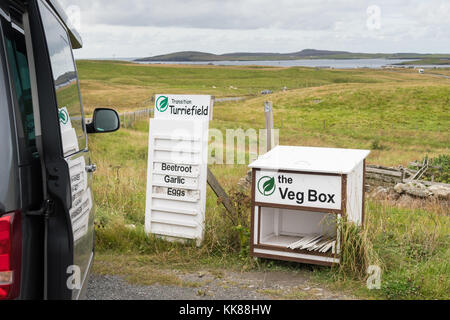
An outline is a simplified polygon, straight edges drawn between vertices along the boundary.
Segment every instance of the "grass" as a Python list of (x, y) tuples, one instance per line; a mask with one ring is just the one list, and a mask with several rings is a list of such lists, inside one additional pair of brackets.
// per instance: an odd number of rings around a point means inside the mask
[[(369, 290), (358, 284), (364, 278), (362, 274), (357, 278), (348, 275), (358, 274), (347, 270), (355, 265), (355, 261), (346, 262), (339, 272), (329, 270), (315, 275), (323, 281), (328, 282), (330, 278), (334, 279), (334, 288), (353, 288), (359, 295), (374, 298), (405, 299), (449, 299), (450, 280), (448, 276), (450, 272), (450, 222), (447, 211), (437, 204), (430, 203), (427, 209), (410, 207), (400, 208), (376, 202), (369, 201), (367, 209), (368, 214), (365, 229), (362, 233), (365, 237), (364, 241), (372, 247), (373, 251), (368, 264), (379, 265), (382, 269), (381, 290)], [(358, 237), (354, 237), (351, 242), (358, 242)]]
[[(412, 159), (418, 159), (427, 154), (434, 156), (448, 153), (450, 136), (450, 79), (438, 78), (433, 75), (420, 75), (413, 71), (371, 70), (317, 70), (309, 68), (265, 68), (198, 66), (154, 66), (102, 61), (80, 61), (78, 65), (84, 102), (88, 115), (97, 107), (114, 107), (122, 112), (152, 106), (151, 97), (156, 93), (205, 93), (218, 96), (247, 96), (249, 100), (232, 103), (217, 103), (214, 111), (215, 119), (210, 126), (223, 130), (230, 128), (259, 128), (264, 126), (264, 115), (262, 111), (263, 101), (269, 99), (274, 102), (275, 126), (280, 129), (280, 144), (362, 148), (374, 149), (368, 161), (383, 165), (406, 165)], [(275, 93), (269, 96), (258, 96), (262, 89), (272, 89)], [(285, 92), (281, 90), (285, 85), (290, 89)]]
[(437, 58), (423, 58), (425, 59), (421, 59), (403, 62), (401, 63), (397, 63), (400, 65), (449, 65), (450, 63), (450, 59), (448, 58), (441, 58), (443, 59)]
[[(274, 105), (275, 127), (280, 129), (280, 143), (284, 145), (298, 145), (363, 148), (370, 149), (375, 145), (379, 145), (368, 158), (369, 162), (385, 165), (405, 165), (410, 161), (424, 154), (436, 155), (448, 153), (450, 134), (450, 87), (444, 83), (440, 84), (431, 81), (418, 83), (412, 82), (369, 84), (347, 84), (331, 85), (315, 88), (298, 89), (274, 94), (270, 98)], [(214, 112), (217, 120), (213, 122), (212, 126), (220, 129), (241, 127), (245, 129), (253, 127), (261, 127), (264, 122), (264, 115), (261, 111), (265, 96), (248, 100), (245, 104), (233, 103), (217, 107)], [(235, 114), (241, 115), (236, 119)], [(245, 112), (240, 111), (245, 107)]]
[[(282, 144), (376, 149), (371, 155), (368, 162), (389, 165), (407, 164), (411, 160), (447, 153), (450, 139), (449, 130), (450, 80), (406, 71), (364, 70), (341, 71), (300, 68), (284, 68), (137, 66), (121, 63), (81, 61), (79, 67), (84, 101), (88, 110), (102, 106), (118, 106), (118, 111), (140, 109), (143, 101), (155, 93), (168, 92), (212, 93), (218, 96), (246, 95), (244, 102), (216, 104), (211, 126), (218, 129), (262, 127), (264, 122), (262, 108), (264, 100), (269, 99), (274, 103), (275, 126), (280, 128), (280, 140)], [(450, 238), (449, 211), (435, 202), (420, 208), (411, 204), (404, 207), (375, 201), (367, 201), (367, 223), (364, 229), (349, 229), (345, 264), (340, 268), (331, 269), (277, 261), (249, 259), (241, 249), (239, 232), (224, 215), (224, 210), (208, 187), (206, 207), (206, 231), (204, 244), (199, 248), (192, 243), (184, 245), (162, 241), (144, 233), (145, 194), (148, 134), (148, 122), (140, 121), (132, 127), (111, 134), (91, 136), (89, 142), (98, 170), (94, 179), (94, 191), (96, 202), (97, 257), (96, 271), (100, 273), (119, 273), (127, 275), (131, 281), (148, 284), (157, 283), (195, 286), (163, 272), (156, 272), (143, 276), (145, 270), (153, 269), (194, 270), (200, 268), (241, 270), (309, 270), (315, 279), (336, 290), (348, 291), (363, 298), (417, 299), (448, 299), (450, 290)], [(230, 192), (247, 171), (247, 165), (212, 165), (211, 169), (226, 189)], [(365, 286), (366, 275), (364, 271), (369, 264), (379, 264), (383, 269), (381, 289), (369, 291)], [(256, 93), (265, 88), (275, 88), (273, 95), (261, 97)], [(292, 292), (291, 297), (302, 298), (303, 292)], [(288, 83), (290, 90), (284, 92), (280, 89)], [(229, 85), (237, 86), (237, 91), (229, 89)]]
[(143, 103), (158, 93), (187, 93), (210, 94), (218, 97), (227, 96), (255, 96), (265, 89), (269, 89), (275, 92), (285, 87), (292, 89), (315, 87), (332, 84), (347, 83), (370, 83), (407, 81), (414, 81), (421, 82), (424, 78), (414, 72), (397, 72), (382, 70), (371, 71), (369, 77), (366, 70), (317, 70), (299, 67), (293, 68), (259, 67), (250, 66), (246, 67), (191, 66), (169, 65), (139, 65), (125, 62), (95, 61), (82, 60), (77, 63), (80, 76), (84, 103), (89, 114), (95, 107), (116, 107), (123, 111), (129, 111), (135, 109), (141, 109), (143, 105), (152, 105), (148, 103)]

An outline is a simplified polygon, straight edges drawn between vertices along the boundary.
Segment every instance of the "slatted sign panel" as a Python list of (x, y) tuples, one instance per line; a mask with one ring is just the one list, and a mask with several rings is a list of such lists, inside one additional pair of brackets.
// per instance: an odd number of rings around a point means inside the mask
[(208, 121), (171, 120), (167, 119), (150, 119), (150, 125), (146, 209), (146, 219), (145, 224), (146, 232), (164, 236), (170, 240), (179, 238), (196, 240), (199, 245), (203, 239), (206, 195), (206, 185), (208, 138)]

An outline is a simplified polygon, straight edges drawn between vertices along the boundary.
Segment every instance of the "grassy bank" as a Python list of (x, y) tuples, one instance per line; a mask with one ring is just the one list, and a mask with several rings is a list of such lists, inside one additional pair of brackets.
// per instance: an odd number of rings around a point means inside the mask
[[(195, 93), (212, 94), (218, 97), (231, 96), (246, 96), (248, 100), (231, 103), (217, 103), (214, 111), (215, 119), (210, 126), (223, 130), (230, 128), (260, 128), (264, 126), (263, 102), (269, 99), (274, 102), (275, 126), (280, 129), (280, 144), (364, 148), (373, 150), (368, 162), (389, 165), (405, 165), (413, 159), (419, 159), (426, 154), (433, 156), (448, 152), (450, 136), (450, 79), (440, 78), (433, 75), (420, 75), (411, 71), (371, 70), (316, 70), (312, 68), (237, 67), (141, 65), (119, 62), (91, 61), (79, 61), (79, 69), (84, 102), (88, 114), (96, 107), (113, 107), (121, 111), (136, 110), (152, 106), (151, 97), (157, 93)], [(272, 89), (274, 94), (267, 96), (258, 95), (262, 89)]]
[(255, 96), (265, 89), (269, 89), (275, 92), (281, 91), (283, 87), (294, 89), (323, 86), (331, 84), (352, 83), (414, 82), (421, 83), (424, 78), (414, 72), (406, 71), (397, 72), (386, 70), (331, 70), (296, 67), (292, 68), (286, 68), (251, 66), (244, 67), (234, 66), (221, 67), (217, 66), (167, 65), (142, 65), (122, 62), (96, 61), (81, 60), (77, 63), (80, 76), (84, 102), (88, 112), (97, 107), (104, 107), (113, 106), (125, 111), (142, 108), (143, 102), (149, 100), (155, 93), (175, 93), (210, 94), (218, 97), (229, 96)]
[(398, 65), (449, 65), (450, 63), (450, 59), (448, 58), (441, 58), (443, 59), (437, 58), (426, 58), (422, 59), (414, 60), (410, 61), (406, 61), (401, 63), (395, 64)]
[[(281, 144), (317, 146), (329, 146), (374, 149), (368, 162), (388, 165), (407, 164), (409, 160), (420, 159), (425, 155), (447, 154), (450, 139), (449, 130), (450, 80), (412, 73), (407, 71), (362, 70), (340, 71), (299, 68), (284, 68), (138, 66), (120, 63), (82, 61), (79, 65), (84, 100), (88, 110), (102, 106), (114, 106), (121, 110), (137, 109), (155, 93), (168, 92), (210, 93), (218, 96), (245, 95), (249, 98), (241, 102), (216, 104), (211, 126), (223, 130), (230, 128), (260, 128), (264, 124), (263, 103), (267, 98), (274, 102), (275, 126), (279, 128)], [(383, 267), (382, 290), (368, 291), (365, 286), (365, 277), (345, 269), (332, 269), (274, 261), (255, 261), (248, 258), (240, 246), (238, 232), (224, 215), (224, 211), (209, 188), (207, 193), (206, 232), (204, 245), (198, 249), (192, 244), (184, 245), (168, 243), (145, 235), (143, 228), (144, 219), (148, 123), (143, 121), (112, 134), (92, 136), (90, 141), (94, 159), (98, 167), (94, 183), (94, 190), (97, 207), (96, 215), (97, 247), (101, 257), (112, 253), (120, 259), (107, 259), (108, 271), (134, 272), (125, 265), (143, 265), (181, 270), (193, 270), (197, 268), (249, 270), (256, 269), (310, 270), (315, 279), (339, 290), (348, 290), (364, 298), (421, 299), (449, 299), (450, 279), (450, 223), (448, 214), (441, 205), (430, 203), (423, 207), (408, 205), (401, 207), (376, 201), (367, 201), (367, 224), (365, 230), (357, 230), (357, 234), (374, 253), (373, 261)], [(230, 193), (247, 170), (246, 166), (213, 165), (211, 169)], [(275, 90), (273, 95), (261, 97), (256, 94), (266, 88)], [(154, 281), (168, 283), (172, 281), (161, 276)], [(282, 91), (283, 86), (287, 86), (289, 91)]]

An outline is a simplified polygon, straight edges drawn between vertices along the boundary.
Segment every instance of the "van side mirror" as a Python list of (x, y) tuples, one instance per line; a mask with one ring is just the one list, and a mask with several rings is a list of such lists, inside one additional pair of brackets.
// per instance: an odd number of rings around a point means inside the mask
[(86, 125), (87, 133), (105, 133), (117, 131), (120, 127), (120, 118), (118, 114), (115, 110), (106, 108), (98, 108), (94, 110), (92, 122)]

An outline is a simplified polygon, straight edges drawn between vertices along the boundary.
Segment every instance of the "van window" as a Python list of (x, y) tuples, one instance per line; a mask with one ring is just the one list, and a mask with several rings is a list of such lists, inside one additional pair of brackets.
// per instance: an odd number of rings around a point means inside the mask
[(73, 57), (70, 41), (67, 32), (56, 16), (50, 10), (45, 3), (39, 0), (39, 5), (48, 47), (53, 75), (57, 99), (64, 152), (64, 156), (68, 156), (86, 148), (86, 137), (83, 112), (80, 96), (78, 80), (76, 68)]
[[(18, 198), (16, 185), (18, 180), (16, 172), (15, 159), (14, 155), (16, 151), (14, 147), (13, 132), (14, 128), (12, 118), (10, 111), (9, 99), (7, 99), (7, 83), (9, 82), (7, 73), (3, 63), (5, 57), (4, 56), (3, 50), (0, 50), (0, 216), (6, 212), (16, 209), (16, 201)], [(0, 42), (2, 36), (0, 33)]]
[(30, 80), (27, 56), (26, 52), (25, 39), (24, 35), (10, 26), (5, 24), (5, 40), (8, 62), (11, 73), (15, 95), (14, 97), (14, 102), (18, 110), (18, 114), (20, 114), (17, 125), (19, 138), (24, 141), (27, 148), (31, 153), (35, 152), (35, 130), (33, 110)]

